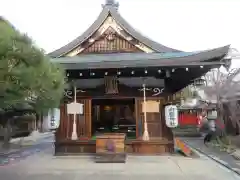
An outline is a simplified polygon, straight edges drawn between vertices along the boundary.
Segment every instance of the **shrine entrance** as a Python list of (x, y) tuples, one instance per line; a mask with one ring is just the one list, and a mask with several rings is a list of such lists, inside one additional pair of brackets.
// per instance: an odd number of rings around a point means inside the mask
[(136, 137), (136, 129), (135, 108), (135, 99), (131, 98), (118, 99), (114, 99), (110, 98), (112, 99), (93, 99), (92, 102), (92, 135), (95, 136), (102, 133), (125, 133), (127, 137), (128, 138), (135, 139)]

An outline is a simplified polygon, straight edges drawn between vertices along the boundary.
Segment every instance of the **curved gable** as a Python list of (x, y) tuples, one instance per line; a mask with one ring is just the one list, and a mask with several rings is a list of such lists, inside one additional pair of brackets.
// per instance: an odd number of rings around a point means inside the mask
[(181, 52), (181, 51), (167, 47), (156, 42), (144, 36), (138, 32), (119, 14), (118, 9), (118, 5), (112, 0), (108, 0), (104, 6), (103, 4), (103, 10), (95, 21), (83, 34), (72, 41), (66, 45), (48, 54), (49, 56), (54, 58), (63, 56), (67, 55), (68, 56), (73, 56), (79, 54), (86, 48), (81, 46), (82, 43), (86, 41), (94, 41), (96, 37), (100, 35), (110, 26), (121, 36), (132, 43), (138, 48), (143, 51), (148, 53), (155, 52), (163, 52), (161, 53), (170, 52)]

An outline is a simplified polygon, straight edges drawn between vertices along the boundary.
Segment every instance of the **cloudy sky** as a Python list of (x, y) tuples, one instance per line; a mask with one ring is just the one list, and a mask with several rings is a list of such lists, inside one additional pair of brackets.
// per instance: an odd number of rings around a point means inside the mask
[[(202, 50), (219, 47), (229, 44), (234, 48), (240, 50), (240, 0), (118, 0), (120, 5), (119, 10), (121, 14), (129, 23), (143, 34), (160, 43), (173, 48), (188, 51)], [(35, 40), (37, 44), (48, 52), (52, 51), (64, 45), (85, 31), (97, 17), (102, 8), (101, 6), (106, 0), (15, 0), (1, 0), (0, 14), (6, 18), (20, 30), (27, 33)], [(240, 67), (240, 61), (234, 60), (234, 66)]]

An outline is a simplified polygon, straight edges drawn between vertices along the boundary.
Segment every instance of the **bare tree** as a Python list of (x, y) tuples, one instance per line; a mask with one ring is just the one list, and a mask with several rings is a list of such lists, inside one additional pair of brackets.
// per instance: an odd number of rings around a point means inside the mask
[[(225, 122), (224, 119), (230, 120), (232, 125), (239, 127), (240, 127), (240, 121), (239, 123), (240, 113), (240, 107), (238, 103), (240, 101), (238, 101), (240, 97), (240, 68), (235, 68), (237, 69), (232, 69), (226, 73), (223, 72), (218, 69), (214, 69), (205, 75), (205, 78), (206, 82), (204, 86), (200, 88), (203, 89), (205, 93), (207, 101), (208, 99), (212, 103), (216, 103), (216, 106), (218, 114), (218, 119), (222, 121), (222, 123), (226, 124), (226, 120)], [(226, 117), (226, 113), (227, 115), (229, 117)]]
[[(239, 101), (235, 100), (236, 101), (229, 101), (225, 103), (225, 111), (224, 111), (226, 115), (225, 114), (225, 119), (228, 121), (226, 122), (225, 123), (227, 127), (228, 132), (231, 134), (235, 135), (239, 135), (239, 130), (240, 124), (239, 120), (240, 114), (240, 108)], [(230, 122), (232, 124), (229, 124), (229, 120)]]

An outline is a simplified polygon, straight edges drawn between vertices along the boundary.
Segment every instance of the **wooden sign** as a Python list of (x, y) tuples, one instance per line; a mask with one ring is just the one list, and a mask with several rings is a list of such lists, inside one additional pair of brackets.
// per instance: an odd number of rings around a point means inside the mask
[(105, 82), (105, 93), (108, 94), (117, 94), (119, 92), (118, 89), (118, 80), (116, 76), (105, 76), (104, 80)]
[(83, 114), (83, 104), (74, 102), (67, 104), (67, 114)]
[[(146, 112), (147, 112), (152, 113), (159, 112), (159, 107), (160, 109), (159, 104), (159, 102), (157, 101), (149, 100), (147, 101), (146, 102)], [(142, 112), (145, 112), (144, 109), (144, 102), (142, 102)]]

